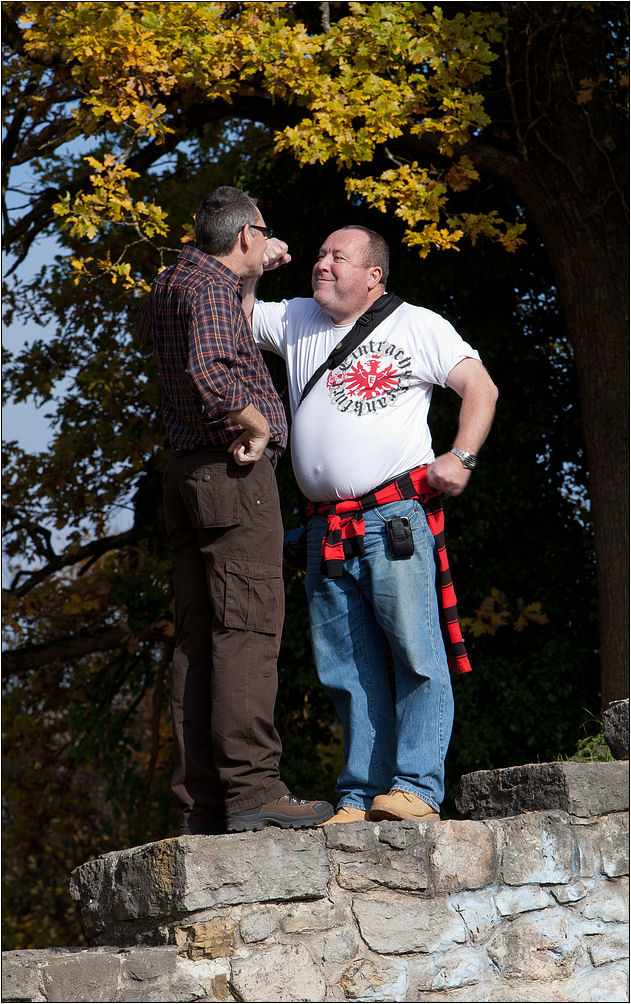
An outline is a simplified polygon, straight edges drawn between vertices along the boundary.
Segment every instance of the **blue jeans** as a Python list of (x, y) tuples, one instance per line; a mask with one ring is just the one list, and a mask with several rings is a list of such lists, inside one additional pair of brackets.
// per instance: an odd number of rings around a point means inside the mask
[[(306, 581), (314, 656), (319, 677), (334, 702), (343, 727), (345, 766), (338, 779), (339, 805), (369, 809), (373, 798), (394, 788), (414, 794), (437, 810), (444, 798), (444, 763), (453, 724), (453, 700), (450, 678), (440, 626), (435, 577), (434, 541), (421, 504), (414, 500), (391, 503), (365, 513), (365, 555), (345, 560), (342, 578), (330, 579), (320, 573), (320, 551), (327, 517), (313, 516), (308, 529), (308, 564)], [(413, 531), (415, 552), (409, 559), (392, 559), (384, 524), (394, 515), (407, 516)], [(388, 645), (394, 666), (394, 695), (391, 690), (387, 664)]]

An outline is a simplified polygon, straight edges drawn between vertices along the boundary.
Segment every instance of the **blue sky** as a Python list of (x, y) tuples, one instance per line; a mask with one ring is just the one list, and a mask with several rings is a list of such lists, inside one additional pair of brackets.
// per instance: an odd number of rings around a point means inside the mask
[[(38, 409), (31, 401), (20, 404), (5, 404), (3, 397), (2, 418), (2, 439), (7, 440), (17, 440), (21, 447), (29, 452), (38, 452), (45, 449), (49, 439), (50, 427), (44, 416), (45, 408)], [(41, 326), (29, 320), (22, 322), (16, 320), (10, 325), (2, 324), (2, 343), (8, 350), (17, 351), (37, 338), (41, 338), (47, 330), (47, 325)], [(59, 250), (59, 246), (53, 237), (40, 240), (20, 267), (19, 273), (22, 278), (27, 278), (37, 272), (45, 262), (49, 262)], [(4, 264), (5, 269), (11, 264), (12, 260), (5, 257)]]

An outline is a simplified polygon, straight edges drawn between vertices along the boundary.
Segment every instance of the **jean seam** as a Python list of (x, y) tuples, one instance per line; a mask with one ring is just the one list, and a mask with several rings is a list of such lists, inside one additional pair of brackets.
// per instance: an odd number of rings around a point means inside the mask
[[(409, 518), (420, 509), (418, 503), (414, 502), (408, 512), (404, 514), (405, 518)], [(388, 519), (382, 515), (378, 507), (371, 511), (375, 512), (374, 513), (384, 524), (388, 522)], [(386, 503), (386, 505), (390, 505), (394, 503)]]
[[(346, 800), (346, 796), (337, 804), (336, 809), (340, 809), (342, 807), (357, 809), (362, 811), (366, 811), (366, 806), (355, 802), (350, 802)], [(372, 801), (372, 799), (369, 800)]]

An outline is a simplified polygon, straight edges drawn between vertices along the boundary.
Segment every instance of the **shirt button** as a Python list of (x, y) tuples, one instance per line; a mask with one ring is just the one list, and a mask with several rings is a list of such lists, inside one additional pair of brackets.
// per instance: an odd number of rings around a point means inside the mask
[(204, 474), (202, 478), (202, 480), (206, 482), (210, 480), (210, 475), (208, 474)]

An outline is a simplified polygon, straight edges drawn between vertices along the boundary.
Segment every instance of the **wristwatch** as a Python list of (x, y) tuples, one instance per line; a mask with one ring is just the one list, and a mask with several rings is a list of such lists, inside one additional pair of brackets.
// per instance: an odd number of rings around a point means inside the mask
[(472, 453), (464, 451), (454, 447), (450, 452), (458, 457), (466, 469), (473, 470), (477, 464), (477, 456)]

